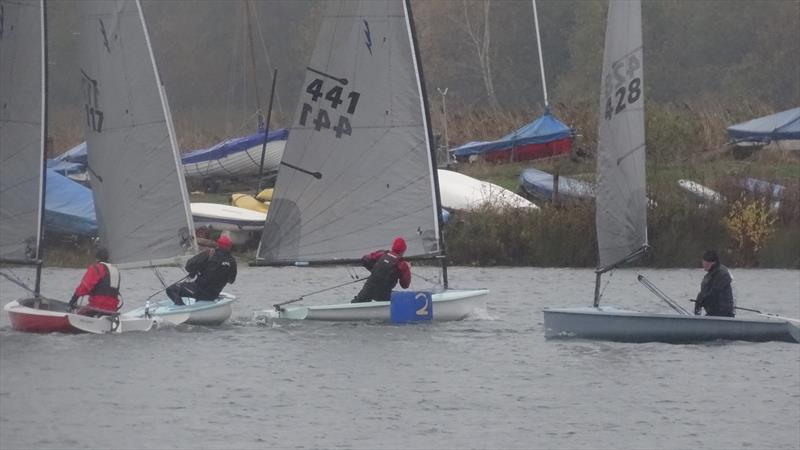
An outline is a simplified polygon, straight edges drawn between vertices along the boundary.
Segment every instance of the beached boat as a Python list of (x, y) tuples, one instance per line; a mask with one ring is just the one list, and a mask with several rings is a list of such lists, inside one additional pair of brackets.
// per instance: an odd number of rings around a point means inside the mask
[[(409, 1), (327, 1), (315, 50), (306, 71), (306, 77), (267, 217), (255, 265), (289, 265), (358, 264), (362, 255), (387, 246), (397, 236), (404, 236), (408, 245), (405, 258), (444, 260), (441, 231), (440, 197), (430, 127)], [(362, 320), (392, 320), (391, 307), (396, 301), (350, 304), (351, 298), (333, 296), (321, 306), (292, 306), (284, 302), (269, 310), (254, 312), (256, 318), (357, 321)], [(431, 293), (411, 291), (414, 300), (423, 299), (416, 313), (434, 321), (463, 319), (472, 310), (485, 306), (487, 289), (450, 290), (443, 262), (442, 287)]]
[[(529, 197), (542, 201), (548, 202), (553, 200), (554, 194), (554, 175), (534, 168), (527, 168), (522, 171), (519, 178), (521, 190)], [(595, 193), (594, 187), (591, 183), (584, 181), (563, 176), (559, 176), (558, 181), (558, 196), (560, 200), (590, 200), (594, 199)]]
[(800, 342), (800, 332), (792, 321), (777, 317), (761, 319), (724, 318), (692, 315), (651, 285), (648, 287), (675, 310), (676, 314), (653, 314), (600, 306), (601, 276), (617, 267), (635, 260), (647, 250), (647, 200), (645, 186), (645, 157), (641, 15), (641, 1), (612, 0), (609, 7), (603, 68), (597, 171), (596, 222), (599, 256), (593, 307), (573, 308), (544, 308), (545, 338), (579, 338), (631, 342), (656, 341), (674, 343), (696, 342), (723, 339), (735, 340)]

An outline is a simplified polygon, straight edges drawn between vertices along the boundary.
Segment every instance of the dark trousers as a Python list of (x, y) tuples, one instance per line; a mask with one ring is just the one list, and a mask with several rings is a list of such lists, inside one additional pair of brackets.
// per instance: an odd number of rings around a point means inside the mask
[(167, 296), (177, 305), (185, 305), (181, 297), (189, 297), (197, 299), (200, 292), (200, 290), (195, 282), (185, 282), (181, 283), (177, 283), (170, 286), (166, 289)]

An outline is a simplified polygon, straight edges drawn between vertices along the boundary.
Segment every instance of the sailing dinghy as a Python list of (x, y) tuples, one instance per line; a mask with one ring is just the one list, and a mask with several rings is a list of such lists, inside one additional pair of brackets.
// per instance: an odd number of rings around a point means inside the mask
[(647, 205), (645, 178), (645, 156), (641, 4), (639, 0), (611, 0), (609, 7), (602, 81), (597, 170), (596, 225), (599, 253), (599, 267), (596, 271), (594, 307), (556, 309), (544, 308), (545, 338), (580, 338), (630, 342), (656, 341), (674, 343), (722, 340), (771, 341), (800, 342), (800, 329), (790, 321), (778, 318), (748, 319), (691, 315), (666, 297), (662, 297), (675, 310), (677, 314), (651, 314), (599, 305), (601, 275), (640, 257), (647, 250)]
[[(429, 297), (419, 311), (432, 309), (432, 320), (461, 320), (476, 308), (485, 307), (487, 289), (455, 290), (448, 288), (442, 240), (439, 190), (426, 101), (409, 2), (400, 0), (358, 1), (327, 1), (316, 47), (306, 73), (294, 125), (289, 135), (259, 248), (255, 265), (306, 265), (359, 263), (362, 255), (387, 246), (397, 236), (403, 236), (407, 243), (406, 259), (442, 259), (443, 287)], [(391, 321), (391, 302), (348, 303), (352, 299), (339, 297), (322, 306), (278, 306), (274, 309), (254, 313), (255, 318), (271, 318), (344, 321)]]
[(4, 263), (36, 266), (35, 283), (32, 289), (4, 274), (8, 278), (32, 293), (33, 297), (11, 301), (3, 307), (9, 317), (12, 328), (19, 331), (34, 332), (100, 333), (130, 331), (146, 331), (157, 325), (157, 320), (148, 318), (124, 318), (117, 316), (89, 317), (72, 313), (68, 308), (68, 303), (40, 296), (42, 255), (42, 242), (46, 178), (45, 143), (47, 116), (46, 87), (46, 16), (44, 0), (4, 1), (0, 3), (2, 22), (0, 29), (0, 104), (4, 105), (0, 110), (0, 238), (0, 260)]
[[(85, 129), (89, 173), (96, 206), (100, 240), (109, 251), (111, 262), (122, 267), (145, 267), (182, 262), (197, 250), (183, 169), (165, 91), (161, 83), (142, 8), (138, 0), (93, 1), (78, 2), (81, 21), (81, 78), (84, 97)], [(205, 317), (210, 309), (227, 319), (231, 313), (230, 304), (235, 297), (226, 295), (212, 302), (199, 302), (169, 309), (169, 314), (162, 315), (163, 308), (136, 309), (123, 317), (186, 317), (186, 323), (206, 323)]]

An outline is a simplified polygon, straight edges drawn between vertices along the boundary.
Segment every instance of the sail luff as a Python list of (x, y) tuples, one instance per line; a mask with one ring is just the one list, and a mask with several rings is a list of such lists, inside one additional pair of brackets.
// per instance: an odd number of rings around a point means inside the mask
[[(441, 193), (440, 193), (436, 150), (433, 145), (432, 129), (429, 112), (430, 111), (419, 50), (410, 0), (404, 0), (405, 17), (410, 41), (413, 53), (413, 60), (420, 97), (420, 104), (425, 132), (426, 142), (430, 155), (430, 163), (429, 167), (432, 193), (433, 194), (435, 231), (438, 241), (440, 255), (446, 256), (446, 249), (441, 225), (443, 221), (442, 216)], [(446, 257), (441, 258), (442, 278), (443, 287), (447, 288), (448, 282)]]
[[(154, 73), (169, 136), (170, 140), (172, 153), (175, 165), (177, 169), (179, 188), (183, 202), (184, 212), (189, 229), (190, 231), (195, 229), (189, 201), (188, 190), (183, 172), (183, 165), (172, 118), (171, 111), (165, 89), (162, 83), (151, 41), (149, 32), (140, 0), (136, 0), (138, 10), (141, 22), (150, 59)], [(189, 250), (193, 252), (198, 252), (197, 242), (193, 234), (190, 236)]]
[(597, 158), (597, 174), (596, 225), (599, 255), (598, 268), (608, 268), (629, 260), (647, 245), (647, 206), (645, 174), (644, 105), (643, 60), (641, 29), (641, 4), (639, 0), (611, 0), (609, 6), (601, 87), (599, 135)]

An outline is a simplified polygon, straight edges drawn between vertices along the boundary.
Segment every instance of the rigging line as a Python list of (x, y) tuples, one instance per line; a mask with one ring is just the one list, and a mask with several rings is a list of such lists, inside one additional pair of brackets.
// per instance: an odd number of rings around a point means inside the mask
[(255, 91), (256, 101), (258, 111), (261, 111), (260, 95), (258, 85), (258, 79), (256, 67), (255, 52), (253, 40), (252, 26), (250, 18), (252, 5), (250, 0), (244, 0), (245, 15), (247, 26), (246, 28), (248, 37), (250, 53), (253, 82)]
[(35, 293), (35, 291), (26, 285), (22, 279), (14, 274), (10, 269), (6, 269), (10, 272), (10, 275), (0, 270), (0, 276), (2, 276), (11, 282), (15, 284), (23, 289), (32, 293)]
[[(256, 26), (266, 62), (269, 70), (273, 71), (277, 69), (273, 65), (271, 60), (267, 49), (263, 32), (261, 25), (261, 21), (259, 19), (257, 10), (254, 6), (253, 13), (255, 17)], [(275, 98), (281, 119), (284, 119), (284, 114), (281, 103), (279, 89), (275, 94)]]
[(365, 277), (352, 280), (333, 286), (312, 292), (304, 294), (297, 298), (272, 305), (276, 310), (280, 311), (282, 306), (288, 304), (297, 302), (303, 300), (305, 297), (325, 292), (358, 282), (364, 282), (367, 278)]

